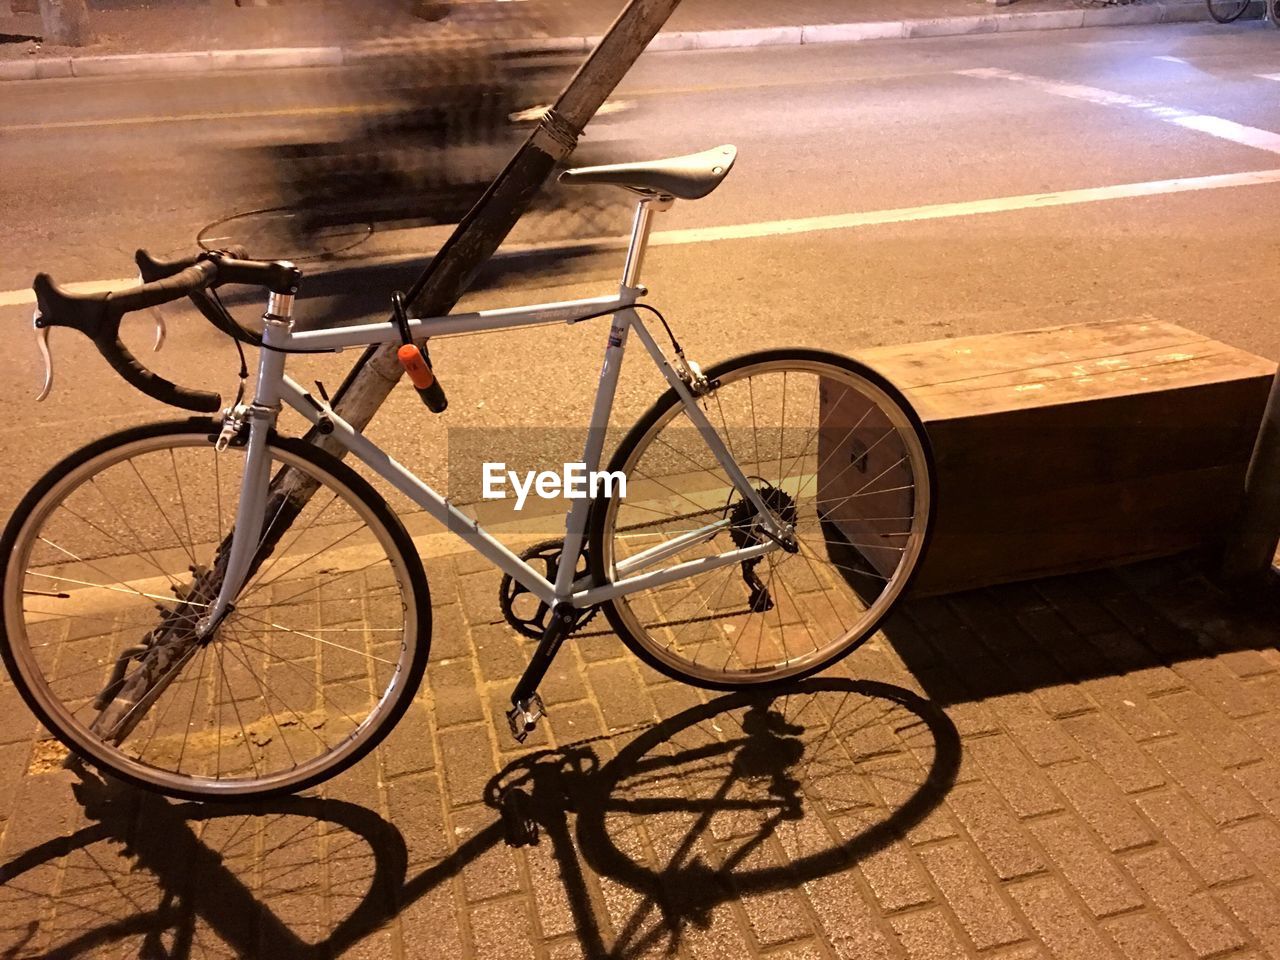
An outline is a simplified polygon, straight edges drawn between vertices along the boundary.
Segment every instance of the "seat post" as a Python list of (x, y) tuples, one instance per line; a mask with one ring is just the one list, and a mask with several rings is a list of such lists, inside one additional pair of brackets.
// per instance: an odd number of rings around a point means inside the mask
[(673, 204), (673, 198), (660, 194), (644, 193), (637, 204), (630, 239), (623, 270), (622, 287), (630, 289), (638, 286), (641, 269), (650, 234), (653, 213), (668, 209)]

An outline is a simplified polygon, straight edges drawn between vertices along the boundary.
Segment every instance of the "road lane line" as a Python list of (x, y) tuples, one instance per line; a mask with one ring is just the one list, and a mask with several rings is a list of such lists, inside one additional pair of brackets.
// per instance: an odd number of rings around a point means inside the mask
[(1023, 83), (1057, 96), (1108, 106), (1127, 107), (1146, 114), (1156, 119), (1252, 148), (1280, 154), (1280, 134), (1149, 100), (1085, 85), (1061, 82), (1047, 78), (994, 68), (977, 68), (957, 71), (956, 74), (983, 79), (1000, 79)]
[[(381, 103), (322, 106), (224, 112), (142, 116), (27, 123), (0, 124), (0, 133), (51, 131), (84, 128), (193, 122), (291, 118), (372, 113), (392, 113), (406, 109), (405, 103), (387, 102)], [(781, 80), (754, 81), (635, 89), (621, 88), (616, 92), (620, 98), (657, 98), (725, 92), (729, 93), (763, 91), (800, 87), (817, 87), (862, 84), (943, 76), (952, 72), (945, 68), (917, 71), (813, 77), (798, 77)]]
[(1274, 153), (1280, 153), (1280, 134), (1241, 124), (1226, 119), (1207, 115), (1199, 114), (1180, 117), (1172, 120), (1180, 126), (1208, 134), (1215, 137)]
[(651, 242), (660, 245), (679, 244), (783, 235), (792, 235), (877, 225), (949, 218), (1204, 190), (1275, 183), (1280, 182), (1280, 168), (1252, 172), (1181, 178), (1023, 195), (858, 213), (832, 215), (729, 226), (655, 232)]
[(391, 112), (402, 108), (396, 103), (316, 107), (215, 113), (202, 113), (61, 121), (0, 125), (0, 133), (49, 131), (71, 129), (153, 124), (171, 122), (177, 123), (253, 119), (263, 119)]
[[(27, 123), (0, 124), (0, 133), (56, 131), (69, 129), (193, 122), (299, 118), (374, 113), (392, 113), (406, 110), (405, 103), (376, 103), (166, 115), (156, 115)], [(922, 71), (865, 75), (840, 75), (820, 77), (797, 77), (783, 80), (694, 85), (617, 91), (620, 98), (656, 98), (726, 92), (761, 91), (799, 87), (816, 87), (877, 82), (940, 76), (951, 72), (946, 70)]]
[[(135, 275), (130, 277), (105, 280), (88, 281), (59, 284), (60, 289), (77, 294), (99, 293), (138, 285), (139, 278)], [(0, 307), (31, 305), (35, 303), (34, 292), (29, 288), (0, 292)]]
[[(677, 245), (778, 236), (789, 236), (888, 224), (943, 219), (1198, 191), (1280, 183), (1279, 168), (1256, 171), (1161, 180), (911, 207), (711, 227), (689, 228), (655, 232), (651, 237), (651, 245)], [(80, 293), (99, 292), (137, 284), (136, 277), (65, 284), (65, 288)], [(0, 308), (34, 304), (34, 294), (28, 289), (0, 292)], [(522, 245), (511, 248), (511, 252), (532, 252), (565, 246), (564, 241)], [(581, 245), (617, 241), (616, 236), (573, 241)]]
[(1280, 73), (1275, 73), (1273, 74), (1260, 74), (1256, 75), (1258, 78), (1276, 81), (1280, 81)]

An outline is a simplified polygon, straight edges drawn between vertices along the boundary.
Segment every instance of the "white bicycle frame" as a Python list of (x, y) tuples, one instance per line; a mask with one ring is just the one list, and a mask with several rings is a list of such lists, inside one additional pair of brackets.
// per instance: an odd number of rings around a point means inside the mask
[(567, 603), (580, 610), (633, 591), (658, 586), (760, 556), (780, 546), (776, 539), (786, 535), (699, 406), (695, 395), (667, 358), (639, 317), (634, 305), (647, 291), (638, 282), (654, 213), (670, 206), (669, 198), (645, 196), (637, 205), (620, 285), (617, 295), (409, 320), (413, 339), (513, 328), (555, 322), (573, 323), (593, 313), (612, 317), (582, 460), (589, 475), (598, 469), (627, 339), (633, 329), (736, 489), (753, 504), (769, 537), (761, 543), (657, 569), (648, 569), (729, 527), (725, 517), (618, 562), (616, 581), (595, 586), (575, 573), (585, 538), (591, 499), (578, 500), (566, 513), (565, 536), (555, 582), (548, 580), (443, 496), (407, 469), (284, 373), (285, 350), (329, 350), (399, 341), (396, 325), (387, 322), (294, 332), (291, 319), (292, 297), (273, 296), (266, 312), (255, 396), (243, 412), (250, 425), (240, 499), (225, 575), (217, 598), (201, 628), (203, 633), (221, 620), (244, 584), (262, 533), (271, 462), (267, 443), (283, 402), (314, 424), (325, 421), (333, 426), (330, 437), (546, 604)]

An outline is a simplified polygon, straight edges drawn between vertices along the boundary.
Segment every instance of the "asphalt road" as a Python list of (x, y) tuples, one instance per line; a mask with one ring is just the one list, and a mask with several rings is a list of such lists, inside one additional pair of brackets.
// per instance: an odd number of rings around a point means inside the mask
[[(1280, 356), (1279, 287), (1273, 276), (1280, 251), (1280, 83), (1275, 75), (1280, 31), (1258, 23), (1115, 28), (773, 49), (655, 54), (643, 58), (616, 96), (632, 107), (589, 131), (588, 142), (620, 155), (661, 156), (732, 142), (741, 150), (736, 168), (716, 194), (663, 215), (658, 231), (757, 225), (751, 230), (672, 235), (649, 253), (645, 279), (693, 358), (706, 362), (762, 347), (802, 343), (855, 353), (861, 347), (1101, 319), (1151, 317), (1178, 323), (1270, 357)], [(0, 109), (0, 302), (0, 320), (11, 335), (0, 357), (0, 462), (6, 466), (0, 504), (7, 512), (37, 475), (67, 451), (114, 428), (175, 413), (129, 390), (74, 333), (54, 333), (60, 379), (50, 400), (34, 404), (40, 369), (21, 292), (38, 269), (65, 283), (129, 276), (132, 249), (186, 250), (203, 225), (234, 212), (273, 204), (273, 181), (256, 160), (261, 147), (313, 138), (378, 105), (378, 95), (336, 69), (192, 78), (5, 83)], [(606, 331), (600, 324), (441, 341), (432, 351), (452, 401), (447, 415), (432, 419), (406, 385), (397, 389), (370, 433), (427, 478), (444, 478), (449, 429), (492, 429), (495, 447), (535, 445), (538, 430), (584, 420)], [(609, 292), (620, 264), (617, 252), (508, 258), (468, 302), (501, 305)], [(352, 263), (314, 284), (300, 308), (307, 323), (367, 315), (410, 275), (408, 268)], [(165, 350), (147, 362), (179, 382), (229, 391), (234, 387), (235, 352), (192, 317), (176, 312)], [(642, 354), (629, 359), (614, 419), (631, 421), (657, 392), (658, 378)], [(366, 258), (429, 250), (439, 231), (377, 234), (348, 255)], [(337, 383), (353, 355), (289, 362), (296, 377)], [(129, 339), (144, 347), (148, 322), (139, 317)], [(1231, 175), (1271, 170), (1255, 183)], [(1049, 207), (1030, 198), (1058, 194)]]

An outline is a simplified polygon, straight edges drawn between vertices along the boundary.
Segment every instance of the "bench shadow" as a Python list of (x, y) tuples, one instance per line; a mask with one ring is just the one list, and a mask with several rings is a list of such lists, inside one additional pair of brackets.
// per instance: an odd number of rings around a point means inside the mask
[[(1263, 660), (1260, 652), (1280, 647), (1280, 572), (1235, 588), (1217, 579), (1218, 553), (1206, 550), (1108, 568), (923, 598), (909, 592), (879, 627), (883, 636), (930, 699), (944, 706), (1036, 691), (1225, 655), (1236, 658), (1242, 675), (1273, 671), (1277, 664)], [(831, 558), (846, 571), (870, 570), (870, 564), (835, 525), (823, 523)], [(868, 604), (874, 599), (863, 579), (846, 572), (844, 582)]]
[(1224, 586), (1214, 578), (1215, 556), (1203, 552), (1138, 563), (1122, 567), (998, 586), (941, 597), (909, 600), (882, 627), (886, 638), (928, 695), (942, 705), (1038, 691), (1221, 656), (1233, 658), (1242, 675), (1274, 669), (1260, 654), (1280, 645), (1280, 578), (1273, 577), (1245, 592)]
[[(484, 795), (494, 818), (443, 857), (418, 870), (413, 851), (397, 827), (363, 804), (316, 797), (286, 798), (246, 807), (171, 801), (79, 771), (73, 788), (87, 824), (70, 834), (46, 841), (0, 865), (0, 889), (9, 915), (0, 956), (183, 958), (228, 950), (241, 957), (322, 958), (343, 955), (415, 906), (484, 854), (504, 843), (555, 866), (578, 942), (588, 957), (632, 957), (657, 949), (670, 955), (732, 901), (834, 876), (919, 825), (949, 791), (959, 766), (959, 736), (939, 706), (894, 685), (826, 677), (802, 682), (773, 697), (732, 694), (696, 704), (657, 725), (531, 753), (512, 762), (489, 782)], [(317, 909), (314, 891), (321, 870), (328, 876), (328, 907)], [(15, 909), (28, 897), (43, 897), (41, 910)], [(41, 914), (45, 929), (25, 917)]]

